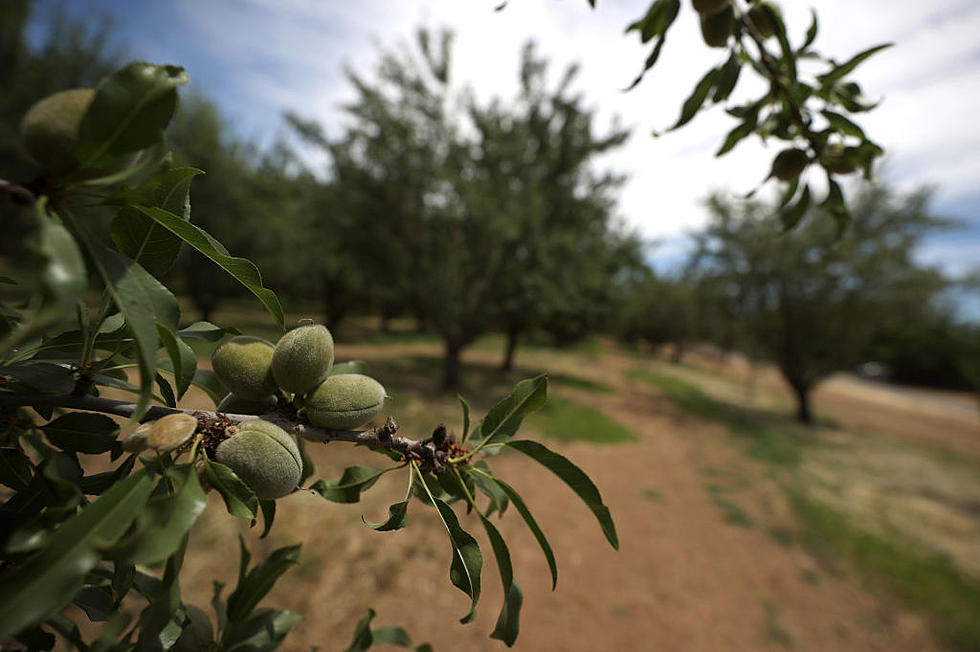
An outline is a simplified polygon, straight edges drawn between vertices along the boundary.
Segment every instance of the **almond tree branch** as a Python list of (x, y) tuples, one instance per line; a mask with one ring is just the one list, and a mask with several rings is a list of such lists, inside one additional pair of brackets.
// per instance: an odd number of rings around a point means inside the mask
[[(310, 441), (325, 443), (343, 441), (396, 452), (421, 463), (424, 468), (438, 474), (444, 471), (449, 451), (455, 445), (452, 439), (446, 435), (445, 427), (440, 425), (429, 439), (418, 440), (396, 435), (399, 427), (394, 418), (389, 416), (383, 425), (365, 430), (330, 430), (310, 425), (277, 411), (261, 415), (228, 414), (213, 411), (151, 406), (142, 420), (149, 421), (158, 419), (169, 414), (182, 413), (190, 414), (205, 422), (226, 422), (238, 423), (255, 419), (263, 419)], [(135, 413), (137, 403), (86, 395), (78, 396), (70, 394), (47, 395), (0, 392), (0, 406), (17, 407), (58, 407), (130, 417)]]

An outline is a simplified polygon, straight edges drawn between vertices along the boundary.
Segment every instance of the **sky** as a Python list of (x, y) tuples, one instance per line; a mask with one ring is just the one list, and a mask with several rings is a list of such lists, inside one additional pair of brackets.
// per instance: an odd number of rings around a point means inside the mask
[[(585, 0), (511, 0), (503, 10), (494, 11), (501, 0), (76, 0), (62, 4), (74, 15), (107, 15), (114, 24), (115, 44), (129, 58), (186, 66), (195, 86), (218, 102), (240, 136), (265, 145), (286, 132), (281, 115), (287, 109), (318, 121), (331, 133), (339, 133), (345, 120), (339, 106), (353, 95), (343, 68), (369, 74), (383, 48), (408, 48), (417, 27), (450, 28), (455, 34), (452, 76), (457, 84), (471, 84), (480, 98), (516, 96), (519, 51), (530, 38), (550, 61), (554, 81), (569, 63), (582, 65), (574, 87), (596, 111), (600, 131), (617, 120), (633, 132), (626, 146), (602, 158), (599, 166), (629, 175), (617, 209), (624, 220), (648, 239), (660, 242), (651, 255), (655, 264), (669, 266), (682, 258), (688, 242), (685, 234), (706, 222), (702, 201), (712, 190), (744, 195), (765, 177), (778, 143), (767, 148), (751, 138), (721, 159), (712, 156), (735, 123), (718, 105), (699, 115), (683, 129), (653, 138), (676, 119), (682, 103), (704, 71), (725, 59), (728, 51), (708, 49), (701, 43), (696, 14), (685, 0), (657, 66), (630, 92), (623, 91), (638, 73), (649, 50), (624, 28), (644, 13), (650, 0), (598, 0), (593, 11)], [(961, 221), (962, 228), (930, 237), (918, 256), (956, 276), (980, 265), (980, 39), (980, 3), (975, 0), (823, 0), (811, 3), (781, 1), (791, 39), (799, 40), (809, 24), (811, 5), (819, 11), (820, 31), (814, 48), (839, 61), (880, 42), (896, 43), (861, 66), (853, 76), (881, 106), (858, 119), (868, 134), (888, 150), (879, 174), (903, 192), (926, 186), (934, 188), (934, 212)], [(762, 86), (743, 75), (732, 102), (758, 94)], [(33, 33), (41, 33), (54, 0), (43, 0), (34, 17)]]

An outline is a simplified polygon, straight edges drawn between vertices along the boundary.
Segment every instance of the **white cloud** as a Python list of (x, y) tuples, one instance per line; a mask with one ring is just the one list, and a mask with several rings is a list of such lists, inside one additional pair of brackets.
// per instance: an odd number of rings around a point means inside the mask
[[(627, 24), (644, 13), (648, 0), (627, 3), (599, 0), (595, 12), (582, 0), (559, 2), (515, 0), (499, 13), (492, 10), (499, 1), (419, 0), (404, 3), (367, 0), (355, 3), (322, 2), (315, 0), (176, 0), (191, 33), (235, 78), (244, 95), (255, 98), (255, 109), (272, 115), (288, 107), (333, 126), (341, 120), (337, 105), (351, 94), (341, 71), (344, 64), (367, 72), (377, 57), (377, 47), (410, 42), (416, 26), (449, 27), (456, 32), (455, 79), (473, 84), (481, 97), (515, 95), (519, 49), (531, 37), (539, 43), (539, 52), (551, 58), (555, 78), (569, 62), (582, 63), (577, 87), (599, 111), (601, 127), (618, 114), (635, 135), (619, 153), (605, 157), (604, 164), (631, 175), (619, 205), (623, 215), (649, 237), (674, 236), (703, 222), (700, 200), (713, 188), (745, 193), (765, 176), (773, 152), (750, 140), (719, 160), (712, 155), (734, 122), (715, 107), (682, 130), (654, 139), (648, 135), (675, 120), (682, 102), (703, 71), (726, 56), (723, 51), (709, 51), (700, 41), (696, 17), (685, 2), (656, 69), (632, 93), (621, 92), (639, 70), (649, 48), (622, 33)], [(980, 104), (980, 54), (975, 35), (980, 32), (980, 4), (972, 0), (948, 0), (926, 3), (909, 0), (825, 0), (817, 7), (822, 31), (815, 45), (824, 54), (843, 60), (871, 45), (895, 39), (898, 45), (865, 63), (855, 75), (870, 97), (885, 97), (881, 107), (862, 118), (869, 135), (886, 145), (893, 177), (907, 187), (927, 182), (940, 185), (940, 199), (961, 197), (980, 186), (980, 130), (975, 126)], [(784, 10), (793, 35), (800, 35), (809, 23), (808, 6), (783, 0)]]

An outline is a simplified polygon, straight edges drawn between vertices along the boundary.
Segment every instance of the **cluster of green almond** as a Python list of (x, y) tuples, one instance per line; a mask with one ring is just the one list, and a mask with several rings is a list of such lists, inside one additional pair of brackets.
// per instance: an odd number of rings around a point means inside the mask
[[(735, 9), (731, 0), (693, 0), (692, 4), (700, 17), (700, 23), (703, 40), (711, 47), (725, 47), (728, 43), (729, 38), (734, 32), (736, 20)], [(775, 25), (771, 16), (772, 12), (780, 13), (778, 6), (766, 0), (754, 0), (746, 13), (747, 21), (754, 31), (754, 35), (765, 39), (775, 34)]]
[[(231, 392), (218, 406), (218, 411), (226, 413), (260, 415), (273, 411), (281, 398), (292, 402), (310, 424), (330, 430), (349, 430), (369, 423), (381, 410), (387, 394), (382, 385), (368, 376), (353, 373), (331, 374), (334, 361), (334, 341), (328, 329), (321, 325), (305, 325), (288, 332), (274, 345), (268, 341), (254, 336), (236, 336), (216, 348), (212, 356), (212, 367), (218, 378)], [(242, 421), (225, 433), (231, 436), (219, 444), (215, 452), (217, 461), (231, 468), (261, 498), (276, 498), (293, 491), (301, 476), (302, 464), (298, 447), (290, 435), (273, 423), (258, 419)]]

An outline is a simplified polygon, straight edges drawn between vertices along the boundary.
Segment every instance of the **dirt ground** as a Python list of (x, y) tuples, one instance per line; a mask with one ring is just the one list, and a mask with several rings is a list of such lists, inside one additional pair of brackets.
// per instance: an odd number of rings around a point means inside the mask
[[(608, 546), (591, 514), (563, 484), (520, 455), (501, 455), (490, 462), (497, 474), (519, 490), (553, 544), (559, 567), (558, 591), (552, 592), (546, 561), (518, 515), (510, 509), (498, 525), (510, 545), (516, 576), (525, 593), (520, 636), (513, 649), (534, 652), (771, 650), (940, 650), (924, 619), (864, 590), (855, 578), (825, 569), (799, 545), (785, 545), (772, 532), (791, 531), (795, 523), (782, 491), (764, 466), (744, 455), (721, 426), (683, 415), (652, 387), (625, 379), (624, 372), (638, 363), (632, 357), (611, 353), (600, 358), (579, 354), (522, 354), (521, 365), (583, 374), (616, 390), (600, 393), (565, 389), (564, 396), (594, 406), (639, 434), (636, 442), (604, 446), (550, 441), (548, 445), (573, 460), (594, 479), (614, 517), (622, 544), (618, 553)], [(354, 624), (372, 606), (378, 613), (375, 625), (403, 625), (417, 642), (430, 641), (438, 652), (503, 650), (503, 643), (489, 639), (500, 604), (501, 589), (489, 545), (475, 517), (460, 514), (461, 524), (477, 538), (486, 556), (478, 619), (467, 626), (456, 621), (467, 612), (468, 599), (447, 581), (451, 550), (434, 511), (415, 501), (409, 508), (410, 528), (383, 534), (365, 528), (360, 519), (383, 520), (387, 504), (403, 500), (407, 475), (389, 473), (356, 505), (336, 505), (304, 491), (279, 501), (278, 524), (267, 541), (226, 515), (216, 495), (196, 526), (182, 576), (185, 600), (204, 606), (211, 597), (211, 577), (233, 579), (238, 565), (237, 534), (243, 532), (254, 557), (286, 544), (303, 542), (302, 562), (286, 574), (264, 604), (305, 614), (282, 649), (340, 651), (349, 643)], [(912, 409), (917, 424), (882, 407), (872, 394), (844, 386), (828, 388), (817, 397), (816, 408), (839, 422), (842, 413), (878, 414), (868, 431), (894, 430), (897, 437), (937, 443), (964, 454), (980, 449), (977, 415), (950, 423), (947, 413)], [(350, 464), (380, 465), (377, 455), (335, 444), (313, 450), (318, 477), (336, 478)], [(431, 344), (387, 347), (348, 347), (342, 355), (370, 359), (402, 355), (438, 355)], [(749, 529), (726, 519), (718, 495), (732, 497), (756, 524)], [(469, 363), (496, 362), (497, 352), (473, 350), (466, 358)], [(434, 415), (456, 400), (450, 396)]]

